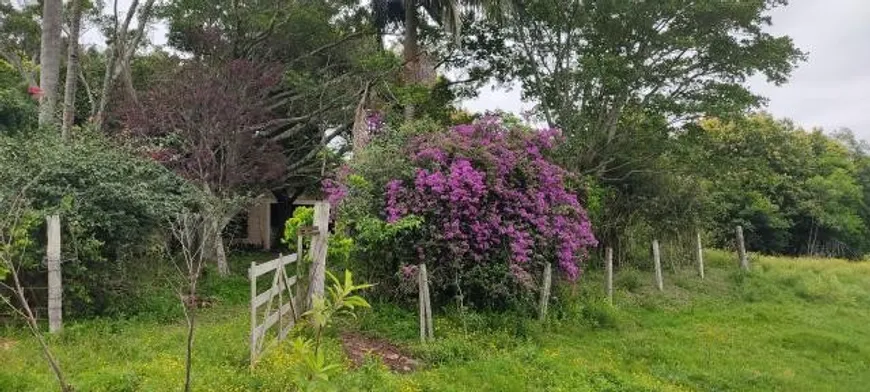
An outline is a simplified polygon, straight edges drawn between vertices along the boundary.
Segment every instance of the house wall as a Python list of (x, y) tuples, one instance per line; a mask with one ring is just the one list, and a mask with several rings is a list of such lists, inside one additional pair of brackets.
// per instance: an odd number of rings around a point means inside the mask
[(248, 211), (246, 243), (260, 246), (268, 251), (271, 247), (272, 234), (271, 223), (271, 205), (275, 202), (274, 198), (264, 198), (259, 199), (252, 205)]

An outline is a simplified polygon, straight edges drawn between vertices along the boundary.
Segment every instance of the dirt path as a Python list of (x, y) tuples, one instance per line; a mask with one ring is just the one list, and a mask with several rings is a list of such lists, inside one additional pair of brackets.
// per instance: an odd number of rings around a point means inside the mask
[(420, 366), (420, 362), (406, 354), (402, 349), (386, 340), (369, 337), (357, 332), (346, 332), (341, 334), (342, 345), (347, 355), (353, 362), (355, 366), (359, 366), (364, 362), (366, 355), (378, 357), (389, 368), (394, 372), (403, 373), (408, 373), (414, 371)]

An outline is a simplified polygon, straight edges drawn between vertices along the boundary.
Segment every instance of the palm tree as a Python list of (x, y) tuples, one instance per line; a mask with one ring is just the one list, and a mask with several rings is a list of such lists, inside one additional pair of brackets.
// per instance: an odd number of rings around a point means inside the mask
[[(458, 38), (461, 33), (461, 14), (462, 10), (486, 11), (482, 13), (489, 16), (502, 15), (519, 6), (520, 0), (372, 0), (373, 13), (375, 18), (375, 24), (379, 31), (383, 31), (386, 26), (391, 23), (403, 24), (405, 28), (403, 43), (404, 73), (405, 81), (409, 84), (414, 84), (423, 81), (421, 77), (426, 70), (421, 69), (421, 57), (418, 33), (421, 8), (446, 31)], [(411, 120), (414, 116), (414, 105), (405, 105), (405, 120)]]
[(57, 99), (61, 53), (62, 0), (45, 0), (43, 4), (42, 32), (40, 58), (40, 87), (42, 95), (40, 100), (39, 121), (39, 126), (51, 126), (56, 124), (55, 110)]
[(61, 131), (64, 138), (68, 137), (74, 120), (75, 108), (75, 98), (76, 94), (79, 62), (78, 63), (80, 26), (82, 17), (81, 0), (71, 0), (71, 8), (70, 25), (68, 36), (68, 57), (67, 64), (63, 106), (62, 124)]

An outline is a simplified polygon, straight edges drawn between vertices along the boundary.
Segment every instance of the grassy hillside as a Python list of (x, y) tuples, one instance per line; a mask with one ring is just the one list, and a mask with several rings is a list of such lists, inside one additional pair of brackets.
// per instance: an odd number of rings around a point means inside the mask
[[(601, 274), (588, 273), (577, 287), (562, 287), (556, 297), (551, 320), (544, 324), (518, 315), (449, 314), (436, 318), (437, 343), (418, 345), (415, 313), (376, 303), (375, 310), (348, 326), (400, 344), (425, 364), (423, 369), (403, 376), (391, 373), (373, 359), (358, 369), (345, 369), (329, 381), (333, 390), (460, 391), (772, 391), (866, 391), (870, 379), (870, 264), (837, 260), (756, 258), (751, 273), (737, 271), (733, 255), (708, 251), (708, 276), (702, 282), (693, 271), (667, 271), (665, 293), (655, 291), (650, 272), (620, 270), (616, 276), (617, 295), (613, 308), (602, 301)], [(182, 381), (184, 328), (182, 322), (156, 319), (98, 320), (69, 324), (64, 334), (52, 342), (73, 384), (81, 391), (177, 391)], [(222, 300), (216, 307), (205, 311), (196, 341), (195, 386), (200, 391), (288, 391), (293, 360), (287, 347), (275, 348), (253, 373), (248, 368), (246, 285), (242, 278), (207, 283), (207, 290)], [(55, 391), (55, 385), (32, 340), (19, 331), (0, 331), (0, 391)], [(329, 337), (327, 356), (347, 364), (336, 336)]]

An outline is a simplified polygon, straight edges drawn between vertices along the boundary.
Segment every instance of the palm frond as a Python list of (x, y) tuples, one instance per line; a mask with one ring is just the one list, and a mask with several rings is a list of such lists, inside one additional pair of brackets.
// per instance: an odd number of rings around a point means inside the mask
[(419, 5), (438, 23), (448, 32), (456, 36), (461, 35), (462, 15), (465, 12), (469, 12), (478, 17), (485, 17), (497, 19), (501, 19), (522, 8), (522, 0), (419, 0)]
[(419, 5), (438, 23), (448, 32), (457, 36), (461, 34), (461, 9), (459, 3), (455, 0), (420, 0)]
[[(461, 35), (462, 13), (471, 11), (474, 15), (490, 17), (498, 19), (508, 16), (512, 12), (522, 8), (522, 0), (416, 0), (416, 6), (423, 8), (429, 16), (451, 34), (457, 36)], [(375, 26), (382, 29), (392, 23), (404, 24), (406, 0), (371, 0), (372, 13)]]

